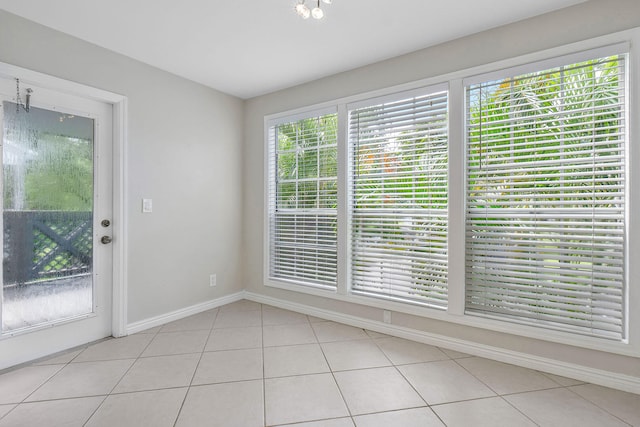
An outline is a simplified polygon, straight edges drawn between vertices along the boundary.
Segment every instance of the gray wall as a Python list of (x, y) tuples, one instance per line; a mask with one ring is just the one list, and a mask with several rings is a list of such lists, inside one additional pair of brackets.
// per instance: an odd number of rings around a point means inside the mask
[[(271, 297), (374, 320), (382, 320), (382, 310), (263, 286), (263, 261), (264, 161), (265, 149), (263, 130), (265, 115), (276, 113), (439, 75), (518, 56), (640, 26), (640, 0), (595, 0), (545, 15), (488, 31), (316, 81), (249, 100), (245, 104), (245, 127), (244, 169), (245, 183), (244, 226), (244, 246), (246, 266), (244, 281), (249, 291)], [(468, 327), (404, 314), (393, 314), (393, 324), (510, 350), (525, 352), (533, 355), (634, 376), (640, 378), (640, 362), (637, 358), (621, 356)]]
[[(264, 158), (263, 121), (265, 115), (442, 74), (634, 27), (640, 26), (640, 2), (636, 0), (598, 0), (479, 34), (244, 102), (55, 31), (0, 11), (0, 61), (125, 95), (129, 98), (128, 195), (129, 244), (128, 273), (129, 323), (143, 320), (244, 289), (261, 294), (369, 319), (382, 319), (382, 312), (378, 309), (264, 287), (262, 283)], [(618, 356), (406, 315), (396, 314), (394, 324), (485, 344), (640, 377), (640, 364), (636, 358)], [(141, 197), (154, 198), (154, 213), (143, 215), (140, 211)], [(218, 273), (218, 287), (208, 287), (208, 274)]]
[[(128, 178), (128, 209), (126, 213), (129, 223), (128, 252), (128, 323), (136, 322), (242, 290), (239, 266), (241, 243), (242, 178), (243, 101), (232, 97), (7, 13), (0, 10), (0, 61), (127, 96), (129, 101)], [(153, 198), (154, 213), (141, 214), (142, 197)], [(218, 285), (214, 288), (209, 287), (209, 273), (217, 273)]]

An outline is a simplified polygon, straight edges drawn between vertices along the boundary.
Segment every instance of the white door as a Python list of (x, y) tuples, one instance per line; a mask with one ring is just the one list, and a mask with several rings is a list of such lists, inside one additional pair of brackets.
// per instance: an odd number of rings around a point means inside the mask
[(111, 335), (112, 255), (112, 125), (112, 105), (30, 84), (20, 84), (14, 79), (0, 77), (0, 119), (2, 172), (0, 176), (2, 209), (0, 241), (3, 249), (3, 267), (0, 271), (2, 290), (0, 302), (0, 369)]

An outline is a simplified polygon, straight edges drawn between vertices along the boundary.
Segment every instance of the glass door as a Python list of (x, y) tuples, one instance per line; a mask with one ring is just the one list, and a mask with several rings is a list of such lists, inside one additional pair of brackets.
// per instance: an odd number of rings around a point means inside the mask
[(15, 103), (6, 100), (3, 104), (3, 233), (4, 237), (2, 327), (4, 333), (37, 327), (93, 313), (93, 177), (94, 119), (30, 106), (28, 112)]
[[(25, 89), (8, 79), (0, 80), (2, 149), (2, 235), (3, 258), (1, 300), (0, 353), (5, 348), (17, 353), (46, 354), (111, 335), (111, 211), (111, 105), (28, 85), (31, 92), (29, 106), (24, 103)], [(13, 97), (10, 93), (11, 82), (16, 93)]]

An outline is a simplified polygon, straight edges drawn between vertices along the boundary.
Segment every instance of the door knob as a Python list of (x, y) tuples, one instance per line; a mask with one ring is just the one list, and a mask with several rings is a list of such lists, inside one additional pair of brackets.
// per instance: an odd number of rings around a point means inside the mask
[(106, 244), (108, 244), (112, 242), (112, 238), (109, 236), (105, 236), (107, 235), (103, 236), (102, 236), (100, 240), (101, 240), (101, 243)]

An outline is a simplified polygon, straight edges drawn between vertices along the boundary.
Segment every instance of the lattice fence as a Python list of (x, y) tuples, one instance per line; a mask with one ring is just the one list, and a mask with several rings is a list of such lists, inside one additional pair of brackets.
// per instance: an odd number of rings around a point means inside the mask
[(21, 284), (91, 272), (92, 258), (92, 212), (30, 211), (5, 211), (3, 216), (4, 224), (4, 256), (3, 263), (4, 285)]

